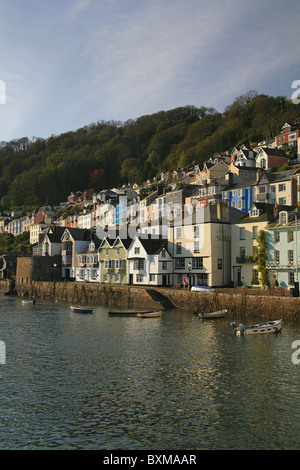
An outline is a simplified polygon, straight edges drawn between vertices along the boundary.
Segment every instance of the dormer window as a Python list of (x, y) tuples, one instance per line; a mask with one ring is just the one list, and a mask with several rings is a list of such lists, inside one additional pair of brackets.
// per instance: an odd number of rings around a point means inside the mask
[(89, 246), (89, 250), (91, 251), (95, 250), (95, 246), (94, 242), (90, 242)]
[(286, 211), (283, 211), (279, 213), (279, 225), (283, 225), (287, 224), (288, 220), (288, 215)]
[(255, 207), (249, 211), (249, 215), (251, 218), (254, 217), (258, 217), (260, 215), (260, 211)]

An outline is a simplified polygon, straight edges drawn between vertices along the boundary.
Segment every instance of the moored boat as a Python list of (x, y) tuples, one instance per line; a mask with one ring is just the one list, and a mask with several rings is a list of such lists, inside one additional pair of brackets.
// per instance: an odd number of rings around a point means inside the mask
[(31, 299), (33, 300), (22, 300), (22, 304), (35, 304), (36, 303), (35, 299)]
[(214, 288), (207, 286), (200, 286), (202, 285), (198, 286), (195, 285), (191, 287), (191, 291), (208, 292), (214, 292), (215, 290)]
[(141, 312), (136, 314), (138, 317), (143, 318), (150, 318), (157, 317), (161, 316), (161, 311), (151, 311), (153, 312), (149, 312), (143, 313)]
[(198, 315), (201, 316), (203, 318), (207, 319), (214, 318), (223, 318), (227, 312), (227, 309), (223, 309), (218, 311), (207, 313), (204, 311), (203, 311)]
[(269, 321), (264, 323), (252, 325), (253, 326), (246, 326), (242, 324), (238, 326), (236, 326), (235, 322), (232, 322), (231, 325), (235, 334), (240, 335), (246, 335), (253, 334), (251, 335), (264, 334), (274, 333), (277, 334), (282, 328), (282, 319), (278, 320), (272, 321)]
[(151, 311), (147, 311), (143, 312), (144, 311), (137, 311), (130, 310), (126, 311), (108, 311), (108, 315), (111, 316), (135, 316), (139, 313), (145, 314), (147, 313), (151, 313)]
[(73, 312), (84, 313), (93, 313), (93, 308), (89, 307), (75, 306), (70, 306), (70, 308)]

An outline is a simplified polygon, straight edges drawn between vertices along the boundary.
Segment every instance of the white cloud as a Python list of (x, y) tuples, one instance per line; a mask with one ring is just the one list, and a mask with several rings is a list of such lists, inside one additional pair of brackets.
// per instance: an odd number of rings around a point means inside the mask
[(100, 0), (74, 0), (62, 3), (57, 0), (44, 3), (32, 1), (30, 10), (19, 0), (12, 2), (4, 0), (8, 17), (0, 31), (0, 38), (7, 46), (2, 52), (2, 74), (0, 80), (6, 80), (8, 103), (0, 106), (0, 139), (26, 135), (48, 135), (65, 131), (102, 119), (127, 119), (186, 104), (212, 106), (221, 111), (237, 96), (252, 88), (267, 93), (271, 90), (283, 95), (293, 81), (300, 78), (298, 21), (300, 10), (299, 2), (287, 0), (282, 4), (276, 0), (257, 1), (221, 0), (163, 0)]

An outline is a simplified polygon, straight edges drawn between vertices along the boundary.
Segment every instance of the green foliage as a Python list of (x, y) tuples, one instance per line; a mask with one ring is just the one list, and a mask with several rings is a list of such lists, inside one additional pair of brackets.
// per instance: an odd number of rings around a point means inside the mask
[(264, 230), (260, 230), (257, 238), (258, 246), (257, 252), (255, 254), (254, 258), (257, 264), (257, 269), (260, 274), (260, 283), (264, 286), (269, 286), (268, 273), (266, 266), (267, 260), (267, 236), (265, 231)]
[(13, 209), (53, 204), (64, 201), (70, 192), (94, 186), (98, 189), (117, 187), (129, 181), (139, 183), (160, 175), (161, 171), (172, 170), (202, 163), (212, 155), (229, 150), (243, 143), (250, 144), (273, 137), (278, 133), (285, 122), (300, 123), (300, 108), (284, 98), (259, 95), (254, 91), (250, 91), (239, 97), (221, 113), (212, 108), (190, 106), (185, 106), (140, 117), (135, 120), (129, 120), (124, 123), (114, 121), (93, 123), (75, 131), (51, 136), (47, 139), (22, 137), (5, 143), (0, 149), (0, 195), (2, 209)]
[(12, 234), (4, 232), (5, 233), (0, 233), (0, 252), (7, 251), (27, 253), (30, 252), (30, 237), (29, 232), (24, 232), (21, 234), (16, 236), (16, 237)]

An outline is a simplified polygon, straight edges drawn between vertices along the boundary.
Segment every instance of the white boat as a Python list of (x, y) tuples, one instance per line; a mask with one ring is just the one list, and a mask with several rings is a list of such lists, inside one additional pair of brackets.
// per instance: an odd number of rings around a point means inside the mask
[(227, 309), (223, 309), (218, 311), (207, 313), (203, 310), (199, 315), (200, 316), (203, 318), (207, 319), (214, 318), (223, 318), (227, 312)]
[(35, 304), (36, 303), (35, 299), (31, 299), (33, 300), (22, 300), (22, 304)]
[(195, 286), (195, 285), (191, 287), (191, 291), (208, 292), (214, 292), (215, 290), (214, 288), (207, 286)]
[(75, 306), (70, 306), (70, 308), (73, 312), (84, 313), (93, 313), (93, 308), (89, 307)]
[(141, 318), (150, 318), (157, 317), (161, 316), (161, 311), (155, 311), (151, 312), (137, 313), (137, 316)]
[(232, 322), (231, 325), (235, 334), (240, 335), (246, 335), (253, 334), (251, 335), (264, 334), (274, 333), (277, 334), (282, 328), (282, 319), (278, 320), (272, 321), (269, 321), (264, 323), (252, 325), (253, 326), (246, 326), (242, 324), (238, 326), (236, 326), (235, 322)]

